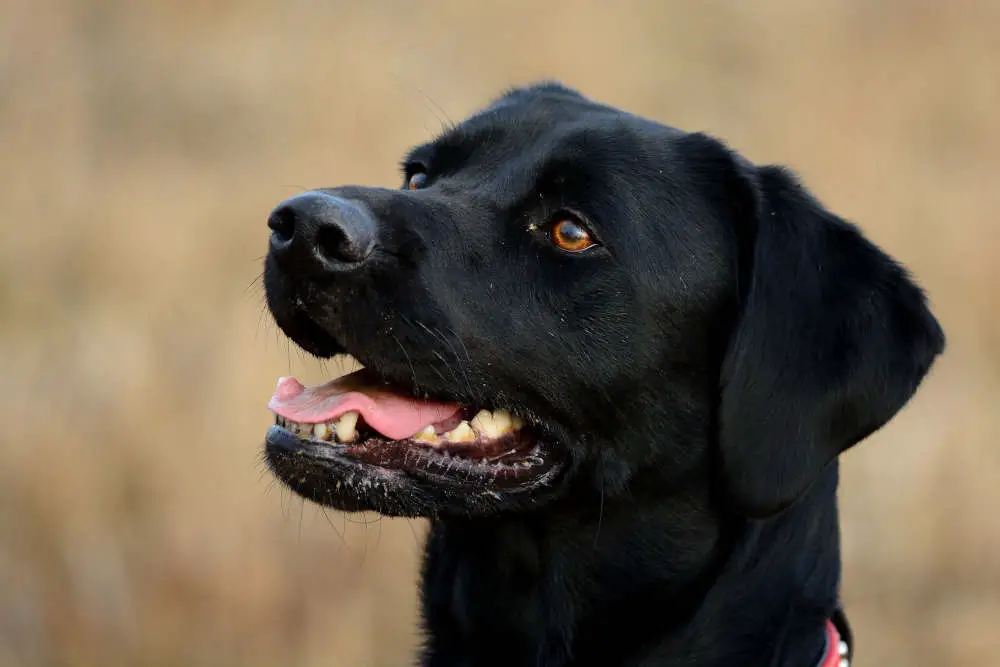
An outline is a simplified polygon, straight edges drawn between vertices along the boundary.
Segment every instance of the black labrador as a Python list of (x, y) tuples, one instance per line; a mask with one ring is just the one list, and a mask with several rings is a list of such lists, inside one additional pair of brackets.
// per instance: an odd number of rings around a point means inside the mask
[(783, 166), (756, 166), (710, 136), (673, 129), (586, 98), (553, 82), (513, 90), (405, 157), (402, 188), (346, 187), (313, 190), (285, 201), (272, 212), (265, 278), (267, 304), (281, 329), (299, 346), (318, 357), (350, 354), (365, 368), (321, 386), (305, 387), (292, 378), (282, 378), (269, 406), (277, 417), (266, 438), (266, 460), (277, 477), (302, 497), (333, 508), (431, 519), (421, 581), (425, 667), (564, 666), (811, 667), (849, 662), (849, 630), (839, 609), (838, 455), (886, 424), (913, 394), (945, 344), (942, 330), (907, 271), (862, 235), (858, 228), (827, 210)]

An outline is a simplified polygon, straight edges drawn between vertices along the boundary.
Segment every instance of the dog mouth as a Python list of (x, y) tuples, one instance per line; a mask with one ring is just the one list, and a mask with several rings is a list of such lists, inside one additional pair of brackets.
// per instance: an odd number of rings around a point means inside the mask
[(269, 446), (329, 464), (330, 474), (335, 477), (343, 471), (343, 465), (396, 473), (467, 490), (511, 491), (531, 488), (552, 474), (556, 466), (537, 426), (506, 410), (421, 399), (397, 391), (367, 368), (320, 385), (304, 386), (293, 378), (281, 378), (268, 406), (276, 419), (266, 438)]

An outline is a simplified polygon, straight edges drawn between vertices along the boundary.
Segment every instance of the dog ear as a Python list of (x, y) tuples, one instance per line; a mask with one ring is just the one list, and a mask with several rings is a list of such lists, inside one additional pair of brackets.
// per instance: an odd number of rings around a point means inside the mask
[(779, 167), (755, 167), (732, 155), (726, 190), (734, 205), (740, 300), (737, 318), (723, 361), (718, 416), (721, 469), (725, 485), (737, 510), (747, 516), (762, 519), (792, 505), (836, 457), (887, 423), (911, 398), (938, 354), (944, 350), (944, 333), (928, 308), (924, 293), (910, 278), (907, 271), (863, 236), (857, 227), (824, 209), (790, 173)]

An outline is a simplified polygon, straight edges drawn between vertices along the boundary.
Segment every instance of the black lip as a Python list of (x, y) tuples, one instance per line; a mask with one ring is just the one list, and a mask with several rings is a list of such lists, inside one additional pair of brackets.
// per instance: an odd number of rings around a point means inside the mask
[[(267, 447), (286, 451), (292, 453), (297, 453), (307, 451), (314, 453), (321, 450), (320, 446), (314, 445), (308, 441), (299, 438), (286, 429), (275, 424), (269, 427), (265, 437)], [(332, 445), (329, 449), (336, 451)]]
[[(445, 465), (446, 458), (420, 466), (415, 465), (404, 468), (383, 466), (356, 458), (347, 453), (348, 447), (329, 443), (318, 444), (300, 438), (281, 426), (273, 424), (268, 430), (265, 438), (266, 452), (276, 472), (287, 482), (298, 473), (294, 470), (286, 470), (287, 465), (274, 466), (275, 459), (292, 460), (301, 463), (291, 468), (326, 469), (322, 480), (313, 480), (313, 486), (329, 487), (330, 482), (350, 471), (376, 474), (380, 477), (407, 478), (457, 490), (491, 490), (508, 493), (529, 490), (546, 483), (562, 469), (562, 462), (552, 447), (539, 444), (542, 463), (523, 477), (479, 474), (467, 474), (465, 478), (460, 478)], [(301, 475), (299, 482), (312, 475)]]

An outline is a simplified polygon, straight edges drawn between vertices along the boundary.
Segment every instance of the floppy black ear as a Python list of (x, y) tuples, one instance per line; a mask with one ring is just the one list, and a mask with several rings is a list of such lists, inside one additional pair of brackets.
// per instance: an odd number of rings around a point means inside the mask
[(733, 161), (741, 187), (728, 189), (749, 202), (737, 208), (748, 214), (736, 222), (740, 248), (741, 310), (722, 365), (719, 442), (723, 477), (736, 507), (749, 517), (765, 517), (786, 508), (800, 497), (833, 459), (889, 421), (911, 397), (944, 345), (944, 334), (928, 307), (923, 292), (910, 278), (906, 270), (864, 237), (858, 228), (824, 209), (788, 171), (778, 167), (757, 167)]

